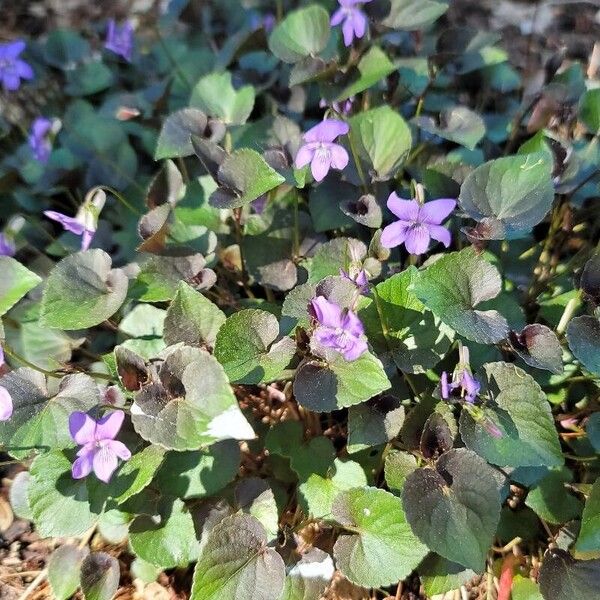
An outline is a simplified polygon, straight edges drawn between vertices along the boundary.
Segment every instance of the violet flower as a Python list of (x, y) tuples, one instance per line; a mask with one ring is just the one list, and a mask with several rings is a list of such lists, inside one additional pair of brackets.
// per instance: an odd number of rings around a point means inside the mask
[(104, 205), (106, 197), (104, 192), (93, 194), (91, 200), (85, 202), (78, 211), (75, 217), (70, 217), (60, 212), (48, 210), (44, 211), (44, 215), (52, 220), (59, 222), (66, 231), (70, 231), (76, 235), (81, 236), (81, 250), (87, 250), (92, 242), (95, 233), (97, 229), (99, 215)]
[(13, 42), (0, 44), (0, 81), (5, 91), (15, 91), (21, 86), (21, 79), (30, 80), (34, 78), (33, 68), (27, 63), (18, 57), (26, 47), (25, 41), (17, 40)]
[(444, 371), (441, 376), (440, 385), (442, 399), (447, 400), (454, 396), (464, 399), (468, 404), (474, 404), (481, 387), (480, 383), (476, 380), (467, 368), (462, 368), (455, 372), (452, 381), (448, 382), (448, 374)]
[(16, 251), (15, 245), (9, 237), (4, 233), (0, 232), (0, 256), (7, 256), (11, 257), (15, 255)]
[(132, 23), (128, 20), (122, 25), (118, 25), (113, 18), (108, 23), (107, 35), (104, 47), (109, 50), (125, 59), (126, 61), (131, 62), (133, 52), (134, 38), (134, 32)]
[(84, 478), (93, 471), (98, 478), (107, 484), (118, 465), (118, 457), (125, 461), (131, 458), (131, 453), (123, 443), (115, 439), (122, 425), (125, 416), (123, 411), (114, 411), (106, 415), (97, 421), (85, 413), (77, 411), (71, 414), (69, 418), (69, 428), (71, 436), (78, 445), (82, 446), (77, 453), (78, 457), (72, 465), (72, 476), (76, 479)]
[(348, 124), (342, 121), (334, 119), (326, 119), (303, 134), (304, 144), (299, 150), (296, 156), (295, 163), (296, 168), (301, 168), (310, 163), (313, 177), (318, 182), (323, 180), (331, 168), (342, 170), (347, 166), (349, 159), (347, 151), (340, 145), (332, 142), (339, 136), (347, 134), (349, 130)]
[(409, 253), (415, 255), (423, 254), (428, 250), (431, 238), (440, 242), (447, 248), (451, 242), (451, 233), (440, 224), (446, 219), (456, 206), (456, 199), (439, 199), (421, 204), (416, 200), (409, 200), (401, 199), (393, 191), (388, 198), (387, 205), (389, 209), (400, 220), (385, 227), (381, 237), (382, 247), (391, 248), (404, 244)]
[(30, 147), (36, 160), (42, 163), (47, 163), (52, 147), (48, 134), (52, 127), (52, 122), (44, 117), (37, 117), (33, 122), (29, 136), (28, 141)]
[(8, 391), (4, 386), (0, 385), (0, 421), (4, 422), (10, 419), (13, 413), (13, 403), (11, 395)]
[[(352, 108), (353, 104), (355, 100), (355, 96), (352, 96), (347, 99), (343, 101), (339, 102), (335, 101), (331, 103), (331, 106), (335, 112), (345, 115), (349, 114)], [(326, 108), (329, 104), (326, 100), (322, 98), (319, 103), (319, 108)]]
[(311, 300), (310, 307), (318, 323), (312, 338), (320, 346), (333, 349), (341, 353), (347, 361), (353, 361), (360, 357), (367, 349), (367, 343), (363, 338), (364, 328), (362, 323), (353, 311), (344, 309), (329, 301), (324, 296), (319, 296)]
[(358, 290), (360, 294), (364, 294), (368, 293), (369, 289), (368, 277), (366, 271), (362, 269), (356, 273), (346, 272), (344, 269), (340, 268), (340, 276), (344, 277), (354, 283)]
[(361, 39), (365, 34), (367, 29), (368, 21), (367, 17), (358, 7), (372, 0), (337, 0), (340, 6), (332, 16), (330, 22), (331, 27), (336, 26), (343, 22), (342, 29), (345, 46), (350, 46), (354, 38)]

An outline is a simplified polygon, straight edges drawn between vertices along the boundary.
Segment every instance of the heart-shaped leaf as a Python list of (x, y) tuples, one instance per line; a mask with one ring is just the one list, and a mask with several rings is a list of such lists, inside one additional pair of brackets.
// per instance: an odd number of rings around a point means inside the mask
[(30, 291), (38, 285), (41, 281), (40, 277), (26, 268), (13, 258), (8, 256), (0, 256), (0, 271), (3, 275), (0, 279), (0, 316), (4, 314)]
[(463, 250), (444, 255), (425, 270), (420, 272), (412, 286), (412, 291), (428, 308), (444, 322), (466, 338), (479, 343), (495, 343), (505, 338), (509, 330), (507, 320), (495, 310), (482, 311), (474, 309), (479, 303), (496, 297), (501, 292), (501, 278), (498, 269), (481, 257), (473, 248), (469, 247)]
[(425, 28), (429, 26), (448, 10), (448, 3), (446, 2), (431, 0), (390, 0), (391, 7), (390, 12), (383, 22), (388, 27), (408, 31), (412, 31)]
[(479, 573), (484, 569), (486, 559), (500, 516), (501, 503), (498, 484), (491, 467), (481, 458), (467, 449), (455, 449), (441, 456), (434, 468), (421, 468), (408, 475), (403, 488), (402, 497), (407, 519), (416, 535), (432, 550), (451, 561), (458, 563)]
[(545, 369), (555, 374), (561, 374), (563, 371), (562, 356), (562, 349), (559, 341), (556, 335), (551, 329), (544, 325), (538, 324), (532, 324), (527, 326), (520, 332), (510, 332), (509, 337), (509, 341), (516, 352), (526, 364), (536, 368)]
[(464, 106), (458, 106), (444, 111), (440, 114), (439, 125), (429, 117), (418, 117), (414, 121), (419, 127), (429, 133), (464, 146), (472, 151), (485, 135), (486, 129), (484, 121), (478, 114)]
[(202, 136), (207, 128), (208, 120), (206, 114), (196, 108), (185, 108), (169, 115), (163, 124), (158, 139), (154, 158), (157, 160), (165, 158), (170, 158), (190, 156), (194, 154), (194, 150), (191, 140), (191, 136)]
[(122, 269), (111, 269), (112, 262), (110, 256), (100, 249), (93, 249), (67, 256), (56, 265), (48, 277), (42, 300), (40, 321), (42, 325), (65, 330), (83, 329), (99, 324), (112, 316), (122, 305), (127, 294), (128, 278)]
[(120, 573), (119, 562), (115, 558), (104, 552), (96, 552), (87, 556), (84, 560), (81, 566), (81, 587), (85, 600), (111, 600), (117, 591), (119, 585)]
[(489, 239), (498, 239), (522, 237), (541, 221), (551, 208), (554, 197), (554, 187), (552, 181), (552, 164), (543, 152), (499, 158), (488, 162), (478, 167), (467, 176), (461, 187), (459, 198), (460, 207), (472, 218), (480, 223), (488, 233), (482, 237)]
[(266, 546), (266, 530), (253, 516), (240, 514), (225, 518), (211, 530), (196, 565), (192, 586), (190, 600), (220, 600), (224, 598), (251, 598), (255, 600), (278, 600), (283, 590), (285, 574), (285, 566), (281, 556), (273, 549)]
[(548, 401), (537, 382), (528, 374), (514, 365), (502, 362), (497, 362), (484, 365), (484, 375), (482, 379), (490, 399), (481, 409), (486, 419), (491, 420), (501, 433), (499, 437), (492, 436), (486, 428), (485, 423), (476, 419), (467, 411), (462, 411), (460, 419), (460, 432), (465, 445), (491, 463), (501, 466), (559, 466), (563, 464), (562, 452)]
[(348, 412), (348, 452), (353, 453), (374, 446), (386, 443), (397, 436), (404, 421), (405, 412), (400, 399), (390, 395), (385, 395), (362, 404), (350, 408)]
[(390, 585), (406, 578), (416, 567), (428, 552), (428, 548), (416, 538), (406, 520), (401, 500), (390, 493), (380, 489), (368, 487), (341, 492), (335, 499), (332, 510), (332, 516), (341, 525), (352, 533), (338, 537), (334, 547), (334, 557), (338, 568), (346, 578), (358, 585), (365, 587), (378, 587)]
[(81, 565), (83, 561), (89, 553), (88, 547), (78, 548), (77, 546), (66, 544), (56, 549), (50, 557), (48, 564), (48, 580), (55, 598), (58, 600), (66, 600), (72, 596), (80, 585), (80, 573)]
[(539, 573), (539, 580), (540, 590), (545, 600), (556, 600), (593, 599), (597, 598), (600, 587), (600, 560), (575, 560), (568, 551), (553, 547), (546, 552)]

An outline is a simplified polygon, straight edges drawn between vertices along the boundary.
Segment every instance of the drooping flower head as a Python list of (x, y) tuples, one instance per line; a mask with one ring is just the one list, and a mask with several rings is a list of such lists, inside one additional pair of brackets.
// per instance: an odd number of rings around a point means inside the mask
[(36, 160), (42, 163), (46, 163), (48, 161), (52, 147), (50, 140), (48, 135), (52, 127), (52, 123), (50, 120), (43, 117), (37, 117), (32, 124), (28, 140), (29, 145)]
[(441, 392), (441, 396), (444, 400), (448, 400), (453, 396), (463, 399), (470, 404), (474, 403), (481, 387), (479, 382), (473, 376), (467, 368), (462, 368), (455, 372), (451, 381), (449, 381), (447, 372), (443, 372), (440, 380)]
[(344, 277), (354, 283), (357, 289), (360, 294), (364, 294), (368, 293), (369, 289), (368, 277), (366, 271), (363, 269), (358, 270), (358, 271), (350, 269), (348, 272), (341, 268), (340, 269), (340, 276)]
[(347, 361), (353, 361), (360, 357), (367, 349), (367, 344), (363, 337), (364, 333), (363, 324), (354, 312), (350, 310), (344, 310), (336, 304), (328, 301), (324, 296), (318, 296), (311, 300), (310, 307), (317, 322), (317, 326), (313, 333), (312, 340), (316, 345), (312, 344), (313, 351), (319, 354), (319, 347), (330, 348), (340, 352)]
[(11, 239), (4, 233), (0, 232), (0, 256), (9, 256), (11, 257), (15, 255), (16, 249), (15, 245)]
[(69, 418), (69, 428), (71, 436), (77, 444), (81, 446), (77, 454), (77, 458), (72, 466), (72, 476), (76, 479), (84, 478), (93, 471), (98, 478), (107, 484), (118, 465), (118, 459), (127, 460), (131, 457), (131, 453), (122, 442), (115, 440), (124, 420), (124, 411), (113, 411), (104, 416), (97, 421), (85, 413), (77, 411), (71, 414)]
[(354, 38), (361, 39), (365, 34), (367, 29), (368, 21), (366, 16), (359, 8), (364, 4), (372, 0), (337, 0), (340, 6), (331, 17), (330, 24), (333, 27), (343, 23), (342, 30), (345, 46), (350, 46)]
[(29, 64), (18, 57), (26, 47), (25, 41), (17, 40), (13, 42), (0, 44), (0, 81), (5, 91), (15, 91), (21, 86), (21, 79), (28, 80), (33, 79), (34, 75), (33, 70)]
[[(343, 101), (339, 102), (335, 101), (331, 102), (331, 106), (335, 112), (345, 115), (349, 114), (352, 108), (353, 104), (355, 100), (355, 96), (352, 96), (347, 99)], [(319, 103), (319, 108), (327, 108), (329, 105), (328, 101), (322, 98)]]
[(81, 237), (81, 250), (88, 250), (97, 229), (99, 215), (104, 205), (106, 198), (105, 193), (101, 190), (97, 190), (90, 199), (85, 201), (80, 208), (75, 217), (70, 217), (60, 212), (48, 210), (44, 211), (44, 215), (49, 218), (60, 223), (64, 229), (73, 233)]
[(451, 236), (449, 231), (440, 224), (450, 215), (456, 206), (456, 199), (439, 199), (424, 203), (413, 200), (400, 199), (393, 191), (388, 198), (387, 205), (389, 209), (399, 220), (385, 227), (381, 237), (382, 247), (391, 248), (404, 244), (409, 253), (415, 255), (424, 254), (428, 250), (431, 239), (439, 241), (447, 248), (451, 242)]
[(348, 124), (342, 121), (334, 119), (326, 119), (303, 134), (304, 143), (298, 151), (295, 161), (296, 168), (301, 168), (310, 163), (313, 177), (318, 182), (323, 180), (331, 168), (342, 170), (346, 167), (349, 161), (349, 156), (344, 147), (333, 142), (338, 136), (347, 134), (349, 130)]
[(131, 62), (133, 52), (134, 40), (134, 32), (132, 23), (128, 21), (121, 25), (118, 25), (113, 18), (108, 22), (107, 35), (104, 47), (109, 50), (125, 59), (126, 61)]
[(13, 403), (11, 395), (8, 391), (4, 386), (0, 385), (0, 421), (4, 422), (10, 419), (13, 413)]

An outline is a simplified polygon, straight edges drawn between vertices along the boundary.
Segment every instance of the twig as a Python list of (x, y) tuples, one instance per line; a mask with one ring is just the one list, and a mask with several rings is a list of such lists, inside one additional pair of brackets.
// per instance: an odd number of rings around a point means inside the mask
[(18, 600), (27, 600), (29, 597), (35, 590), (46, 578), (48, 574), (48, 570), (49, 569), (45, 568), (40, 571), (36, 577), (29, 585), (19, 597)]

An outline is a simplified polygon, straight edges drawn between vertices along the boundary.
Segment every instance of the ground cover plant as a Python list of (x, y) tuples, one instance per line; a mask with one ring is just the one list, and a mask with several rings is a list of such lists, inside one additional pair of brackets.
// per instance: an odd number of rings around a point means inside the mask
[[(111, 599), (126, 576), (145, 584), (169, 576), (178, 594), (197, 600), (317, 600), (321, 598), (480, 598), (506, 600), (600, 599), (600, 342), (599, 167), (600, 91), (597, 58), (586, 62), (559, 51), (547, 62), (536, 87), (527, 86), (492, 32), (449, 25), (443, 0), (225, 1), (201, 3), (172, 0), (156, 20), (109, 20), (0, 43), (1, 130), (0, 193), (0, 442), (8, 465), (23, 464), (10, 485), (11, 510), (58, 546), (22, 598), (47, 581), (55, 598)], [(41, 97), (31, 118), (10, 113), (15, 98), (26, 92)], [(331, 591), (343, 581), (350, 593)]]

